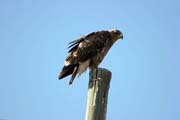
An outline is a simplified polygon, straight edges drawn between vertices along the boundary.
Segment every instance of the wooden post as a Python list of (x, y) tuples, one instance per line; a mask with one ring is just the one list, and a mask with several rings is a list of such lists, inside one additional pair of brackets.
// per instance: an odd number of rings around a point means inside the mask
[(105, 120), (106, 118), (107, 105), (108, 97), (108, 92), (110, 84), (111, 76), (111, 72), (106, 69), (102, 68), (98, 68), (91, 71), (90, 72), (89, 82), (88, 91), (87, 105), (86, 112), (85, 120)]

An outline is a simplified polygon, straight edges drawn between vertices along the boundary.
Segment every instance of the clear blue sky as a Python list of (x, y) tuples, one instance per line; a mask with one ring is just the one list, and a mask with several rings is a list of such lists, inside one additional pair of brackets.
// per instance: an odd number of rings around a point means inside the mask
[(109, 94), (107, 120), (180, 120), (180, 5), (179, 0), (122, 0), (93, 0), (89, 1), (81, 0), (0, 0), (0, 119), (11, 120), (80, 120), (85, 119), (86, 102), (88, 83), (88, 71), (80, 77), (75, 80), (72, 86), (68, 85), (69, 77), (59, 82), (57, 78), (59, 72), (64, 64), (64, 60), (67, 54), (67, 43), (83, 35), (93, 31), (116, 28), (122, 31), (124, 35), (124, 40), (116, 43), (112, 48), (100, 66), (109, 69), (113, 74)]

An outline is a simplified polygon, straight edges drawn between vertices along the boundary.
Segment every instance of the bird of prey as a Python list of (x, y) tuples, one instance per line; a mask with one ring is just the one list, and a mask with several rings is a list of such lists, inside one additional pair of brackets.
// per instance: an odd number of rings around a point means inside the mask
[(72, 84), (75, 77), (76, 77), (77, 73), (79, 77), (88, 67), (91, 69), (96, 69), (98, 66), (102, 61), (109, 50), (115, 42), (119, 39), (123, 39), (123, 35), (120, 31), (116, 29), (111, 29), (113, 30), (105, 30), (94, 32), (91, 33), (81, 37), (80, 38), (69, 43), (69, 50), (68, 52), (69, 54), (65, 60), (64, 66), (62, 69), (62, 70), (59, 75), (59, 79), (61, 79), (67, 76), (72, 74), (69, 84)]

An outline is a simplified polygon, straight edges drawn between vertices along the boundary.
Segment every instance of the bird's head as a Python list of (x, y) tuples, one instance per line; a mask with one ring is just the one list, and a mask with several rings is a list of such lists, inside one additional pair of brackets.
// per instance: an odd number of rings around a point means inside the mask
[(121, 31), (120, 33), (120, 31), (116, 29), (111, 29), (113, 30), (108, 30), (111, 34), (113, 38), (113, 40), (114, 42), (119, 39), (123, 39), (123, 35)]

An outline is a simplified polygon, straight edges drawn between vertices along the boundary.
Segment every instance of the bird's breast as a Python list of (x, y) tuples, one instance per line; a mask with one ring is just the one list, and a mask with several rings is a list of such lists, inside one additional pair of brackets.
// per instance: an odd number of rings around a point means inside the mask
[(86, 72), (87, 67), (88, 68), (90, 61), (89, 59), (84, 62), (80, 62), (79, 64), (78, 71), (77, 72), (79, 77), (85, 70)]
[(90, 69), (94, 69), (98, 67), (98, 66), (102, 61), (108, 52), (110, 48), (111, 47), (104, 47), (99, 53), (90, 59), (89, 69), (90, 67)]

